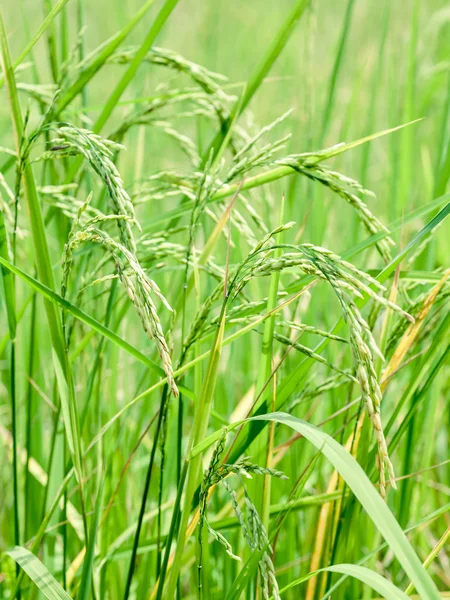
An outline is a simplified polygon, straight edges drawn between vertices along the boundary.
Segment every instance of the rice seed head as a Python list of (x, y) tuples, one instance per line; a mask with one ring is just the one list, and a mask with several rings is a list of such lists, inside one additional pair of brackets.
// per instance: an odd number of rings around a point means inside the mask
[(99, 221), (94, 217), (94, 225), (92, 223), (77, 231), (72, 231), (64, 250), (63, 265), (62, 292), (64, 297), (66, 291), (72, 263), (73, 252), (81, 244), (87, 242), (98, 244), (108, 251), (115, 263), (117, 273), (138, 315), (144, 330), (150, 339), (154, 339), (171, 392), (178, 397), (178, 389), (174, 380), (172, 363), (169, 349), (153, 299), (154, 295), (159, 298), (168, 309), (172, 310), (156, 283), (149, 278), (136, 257), (129, 249), (113, 239), (108, 234), (94, 226)]

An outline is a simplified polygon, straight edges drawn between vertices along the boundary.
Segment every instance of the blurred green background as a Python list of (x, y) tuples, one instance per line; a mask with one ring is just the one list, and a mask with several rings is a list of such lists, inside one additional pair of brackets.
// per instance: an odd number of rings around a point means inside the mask
[[(339, 167), (375, 192), (374, 211), (389, 221), (401, 215), (406, 206), (410, 209), (444, 191), (446, 182), (439, 182), (440, 164), (445, 157), (449, 134), (448, 112), (449, 84), (450, 9), (447, 2), (440, 0), (394, 2), (369, 0), (345, 1), (320, 0), (312, 2), (264, 84), (251, 103), (255, 123), (265, 125), (292, 107), (293, 114), (283, 125), (285, 132), (292, 132), (290, 151), (303, 152), (354, 139), (419, 118), (424, 120), (402, 132), (371, 144), (370, 148), (346, 154)], [(228, 77), (232, 90), (237, 93), (265, 52), (293, 2), (286, 0), (206, 1), (182, 0), (157, 40), (158, 45), (176, 50), (186, 57)], [(118, 30), (143, 3), (135, 1), (84, 2), (84, 42), (87, 53)], [(17, 55), (43, 18), (43, 3), (33, 0), (3, 1), (13, 57)], [(121, 67), (109, 66), (98, 74), (90, 85), (87, 101), (93, 120), (106, 94), (112, 89)], [(157, 67), (144, 65), (122, 100), (148, 95), (164, 75)], [(147, 130), (145, 167), (151, 171), (172, 165), (176, 158), (170, 147), (164, 153)], [(67, 36), (54, 40), (60, 52), (63, 45), (67, 51), (73, 45), (79, 17), (75, 3), (69, 3), (67, 9)], [(40, 83), (51, 82), (46, 43), (43, 38), (34, 49)], [(126, 44), (139, 43), (158, 8), (158, 2), (127, 40)], [(8, 112), (2, 95), (0, 143), (6, 143), (10, 130)], [(335, 228), (328, 228), (327, 238), (336, 236), (348, 215), (344, 209), (342, 222), (338, 219)], [(441, 235), (438, 252), (448, 253), (447, 236)], [(132, 144), (127, 138), (129, 152), (122, 160), (133, 163)], [(31, 79), (29, 69), (22, 74), (23, 82)], [(308, 202), (302, 202), (299, 209), (303, 215)]]

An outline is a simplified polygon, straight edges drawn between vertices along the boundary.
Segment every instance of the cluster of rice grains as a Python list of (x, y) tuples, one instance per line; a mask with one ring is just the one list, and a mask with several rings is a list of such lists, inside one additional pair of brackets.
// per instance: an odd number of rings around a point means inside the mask
[[(251, 479), (253, 475), (266, 475), (283, 479), (287, 479), (284, 473), (275, 469), (253, 464), (244, 458), (236, 464), (221, 463), (221, 458), (225, 445), (227, 430), (225, 429), (214, 450), (208, 467), (205, 471), (201, 489), (200, 502), (199, 534), (200, 556), (198, 568), (199, 572), (199, 586), (202, 586), (202, 531), (204, 525), (215, 540), (224, 546), (226, 552), (231, 558), (240, 561), (240, 557), (236, 556), (229, 541), (218, 531), (213, 528), (207, 519), (207, 503), (212, 491), (217, 484), (221, 483), (229, 497), (244, 538), (252, 552), (262, 552), (258, 564), (261, 579), (263, 598), (267, 600), (271, 597), (275, 600), (281, 600), (279, 589), (271, 556), (273, 552), (267, 532), (255, 506), (248, 493), (244, 479)], [(241, 508), (237, 493), (231, 486), (228, 480), (231, 475), (236, 475), (243, 493), (244, 512)]]
[[(136, 254), (136, 243), (131, 225), (136, 223), (133, 206), (127, 193), (124, 188), (122, 180), (111, 158), (113, 150), (119, 150), (119, 146), (111, 141), (103, 139), (87, 131), (70, 126), (58, 128), (59, 138), (52, 140), (53, 148), (81, 153), (104, 182), (106, 186), (113, 205), (114, 215), (96, 215), (82, 226), (80, 221), (91, 197), (81, 206), (75, 219), (64, 251), (63, 266), (62, 295), (65, 296), (75, 249), (85, 241), (98, 244), (108, 251), (114, 261), (117, 273), (126, 290), (129, 297), (135, 308), (144, 329), (148, 336), (155, 341), (172, 393), (177, 396), (178, 390), (174, 380), (171, 357), (153, 299), (155, 295), (168, 310), (172, 310), (157, 285), (147, 274), (140, 264)], [(99, 227), (112, 219), (117, 221), (121, 241), (117, 241)]]
[[(336, 296), (349, 331), (349, 340), (330, 332), (286, 318), (275, 319), (274, 339), (325, 365), (337, 373), (317, 389), (332, 389), (349, 380), (357, 381), (375, 433), (378, 447), (377, 457), (381, 495), (385, 495), (387, 478), (395, 488), (394, 470), (389, 457), (380, 416), (381, 394), (374, 357), (382, 357), (370, 327), (358, 309), (357, 298), (370, 297), (377, 306), (395, 311), (410, 320), (410, 316), (384, 297), (385, 289), (380, 283), (331, 251), (312, 244), (276, 244), (277, 236), (295, 225), (291, 222), (271, 230), (256, 208), (260, 199), (258, 188), (243, 192), (238, 185), (254, 169), (262, 169), (267, 181), (277, 178), (280, 167), (286, 167), (327, 188), (351, 206), (370, 235), (382, 234), (376, 245), (381, 257), (388, 262), (392, 243), (386, 229), (372, 213), (360, 197), (369, 193), (357, 182), (324, 166), (323, 161), (339, 152), (339, 146), (319, 152), (277, 157), (290, 136), (283, 136), (273, 142), (265, 141), (268, 135), (288, 117), (287, 113), (259, 131), (250, 132), (233, 121), (222, 145), (203, 157), (195, 141), (177, 129), (180, 118), (190, 119), (199, 116), (225, 124), (233, 117), (232, 104), (236, 99), (222, 89), (223, 78), (168, 50), (153, 48), (145, 59), (190, 78), (191, 84), (183, 88), (161, 87), (148, 103), (126, 115), (108, 139), (67, 123), (44, 124), (41, 131), (57, 131), (38, 160), (81, 156), (100, 179), (111, 201), (109, 212), (102, 201), (81, 201), (75, 197), (81, 187), (75, 184), (45, 187), (40, 190), (52, 205), (73, 221), (63, 256), (62, 296), (66, 296), (76, 251), (84, 243), (94, 244), (104, 249), (105, 257), (90, 276), (83, 275), (88, 285), (119, 277), (148, 337), (155, 341), (170, 390), (177, 397), (178, 391), (173, 372), (171, 353), (156, 307), (155, 299), (170, 311), (170, 306), (150, 273), (173, 262), (184, 269), (186, 282), (189, 271), (199, 268), (215, 281), (213, 291), (204, 298), (185, 333), (177, 364), (182, 365), (194, 344), (218, 326), (219, 319), (215, 311), (223, 300), (225, 277), (227, 326), (255, 326), (256, 332), (267, 306), (267, 299), (255, 300), (246, 295), (245, 288), (250, 281), (278, 272), (322, 281), (330, 286)], [(249, 548), (262, 552), (259, 567), (263, 597), (280, 598), (268, 535), (244, 484), (244, 479), (254, 474), (283, 477), (282, 472), (257, 466), (244, 459), (232, 466), (220, 462), (225, 443), (225, 434), (217, 445), (203, 479), (200, 501), (199, 541), (201, 549), (203, 528), (224, 547), (229, 556), (237, 559), (228, 540), (211, 526), (207, 517), (207, 502), (214, 487), (219, 483), (225, 488)], [(130, 199), (115, 163), (124, 137), (135, 125), (146, 125), (157, 128), (175, 141), (188, 159), (189, 168), (165, 170), (147, 175), (134, 184)], [(238, 199), (230, 213), (230, 223), (250, 249), (245, 259), (238, 264), (226, 265), (213, 255), (197, 263), (196, 231), (205, 218), (219, 224), (234, 188)], [(292, 337), (307, 333), (351, 345), (355, 371), (341, 369)], [(182, 196), (184, 200), (169, 227), (140, 229), (134, 210), (149, 202), (169, 202)], [(70, 90), (71, 78), (77, 79), (96, 58), (89, 55), (83, 62), (68, 69), (64, 85)], [(122, 64), (132, 61), (136, 51), (132, 48), (111, 56), (111, 62)], [(228, 481), (234, 474), (243, 492), (240, 499)], [(176, 106), (177, 127), (163, 110)], [(284, 299), (288, 293), (280, 287), (277, 299)], [(231, 160), (224, 159), (226, 146), (231, 152)], [(201, 584), (202, 555), (200, 551), (199, 571)], [(305, 388), (312, 397), (316, 391)], [(226, 242), (234, 245), (231, 236)], [(110, 261), (115, 265), (111, 274)]]
[[(269, 245), (269, 241), (278, 233), (291, 227), (291, 222), (272, 231), (251, 251), (246, 260), (236, 268), (229, 288), (234, 299), (249, 281), (255, 278), (270, 276), (273, 272), (292, 269), (326, 282), (331, 286), (340, 304), (342, 313), (349, 330), (351, 347), (356, 369), (356, 378), (361, 388), (363, 400), (366, 407), (376, 435), (378, 447), (377, 464), (380, 474), (380, 492), (384, 498), (386, 490), (386, 468), (389, 481), (396, 488), (394, 471), (388, 452), (381, 421), (380, 409), (382, 396), (374, 361), (376, 357), (384, 358), (375, 340), (370, 327), (359, 311), (355, 299), (369, 297), (378, 305), (396, 312), (408, 321), (415, 321), (408, 313), (382, 295), (386, 290), (378, 281), (327, 249), (309, 244), (294, 245), (282, 244)], [(220, 295), (220, 284), (203, 304), (196, 317), (189, 337), (186, 342), (186, 347), (190, 346), (200, 335), (205, 326), (209, 313)], [(274, 338), (297, 349), (348, 378), (353, 377), (342, 371), (308, 348), (276, 332)], [(281, 322), (293, 329), (298, 329), (340, 341), (346, 341), (339, 337), (312, 327)], [(228, 313), (229, 322), (248, 324), (252, 320), (247, 317), (235, 318), (245, 312), (245, 305)], [(280, 248), (285, 252), (276, 258), (270, 256), (273, 251)]]

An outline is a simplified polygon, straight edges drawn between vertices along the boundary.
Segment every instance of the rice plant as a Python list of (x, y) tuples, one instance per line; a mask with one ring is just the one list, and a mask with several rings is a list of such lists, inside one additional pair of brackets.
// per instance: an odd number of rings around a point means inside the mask
[(149, 0), (139, 3), (74, 0), (5, 1), (0, 9), (0, 326), (0, 444), (1, 452), (0, 599), (131, 600), (233, 600), (417, 598), (432, 600), (450, 597), (449, 406), (450, 275), (448, 230), (450, 161), (449, 11), (441, 0), (408, 3), (300, 0), (195, 3), (191, 0)]

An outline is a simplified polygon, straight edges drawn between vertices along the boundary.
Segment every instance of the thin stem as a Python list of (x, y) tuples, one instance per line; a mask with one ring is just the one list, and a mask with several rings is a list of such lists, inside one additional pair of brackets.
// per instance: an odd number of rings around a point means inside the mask
[(159, 437), (164, 416), (165, 404), (168, 399), (168, 386), (165, 385), (161, 401), (156, 429), (149, 461), (139, 515), (134, 538), (132, 552), (130, 560), (126, 584), (123, 599), (128, 600), (131, 589), (132, 580), (134, 573), (136, 561), (137, 551), (139, 543), (139, 539), (143, 522), (151, 480), (156, 452), (158, 445)]

